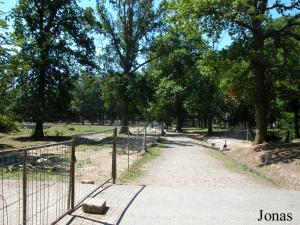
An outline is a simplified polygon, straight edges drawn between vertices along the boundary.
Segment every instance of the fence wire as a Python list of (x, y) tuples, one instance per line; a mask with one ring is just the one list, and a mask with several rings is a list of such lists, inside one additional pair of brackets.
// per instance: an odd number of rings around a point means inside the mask
[(231, 127), (225, 130), (224, 129), (223, 136), (226, 138), (241, 140), (252, 141), (254, 141), (255, 137), (255, 132), (247, 127)]
[(76, 144), (75, 153), (76, 160), (75, 167), (75, 204), (79, 203), (82, 200), (101, 185), (108, 181), (112, 179), (112, 156), (113, 134), (114, 129), (109, 129), (109, 130), (78, 135), (73, 137)]
[(140, 157), (144, 154), (146, 149), (154, 143), (160, 134), (158, 127), (136, 126), (134, 127), (128, 127), (129, 134), (117, 134), (117, 129), (111, 129), (100, 132), (89, 133), (73, 136), (73, 140), (58, 143), (14, 150), (9, 150), (0, 152), (0, 177), (1, 181), (0, 194), (0, 225), (47, 225), (57, 221), (71, 209), (78, 204), (106, 182), (111, 182), (114, 174), (118, 176), (128, 169)]
[(122, 174), (125, 170), (129, 170), (130, 166), (144, 154), (146, 149), (152, 145), (156, 141), (160, 134), (159, 127), (155, 126), (156, 127), (140, 126), (129, 126), (129, 134), (118, 134), (117, 139), (117, 172), (118, 176)]
[(57, 219), (68, 210), (68, 206), (70, 187), (70, 181), (69, 177), (70, 169), (70, 165), (71, 141), (56, 144), (46, 145), (37, 147), (18, 150), (13, 150), (0, 152), (1, 189), (0, 208), (0, 214), (1, 224), (8, 225), (20, 224), (35, 225), (49, 224), (53, 221)]

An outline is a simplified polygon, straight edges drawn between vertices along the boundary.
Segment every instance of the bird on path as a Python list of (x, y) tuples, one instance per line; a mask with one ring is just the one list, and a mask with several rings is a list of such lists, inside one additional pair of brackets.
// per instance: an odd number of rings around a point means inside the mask
[(219, 153), (220, 151), (223, 155), (223, 151), (227, 148), (227, 144), (225, 139), (225, 142), (223, 146), (219, 149)]

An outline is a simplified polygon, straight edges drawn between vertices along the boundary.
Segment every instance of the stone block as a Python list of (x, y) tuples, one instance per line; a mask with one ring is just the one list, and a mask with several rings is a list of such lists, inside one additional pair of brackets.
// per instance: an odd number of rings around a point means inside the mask
[(105, 199), (95, 198), (87, 198), (82, 204), (82, 208), (83, 212), (93, 214), (101, 214), (104, 210), (106, 207), (106, 201)]

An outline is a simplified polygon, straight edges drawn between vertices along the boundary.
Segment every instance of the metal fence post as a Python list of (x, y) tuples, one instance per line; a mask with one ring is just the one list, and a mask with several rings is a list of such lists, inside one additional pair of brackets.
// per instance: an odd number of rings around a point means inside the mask
[(112, 159), (112, 174), (113, 184), (117, 183), (116, 182), (117, 175), (116, 171), (117, 167), (116, 162), (116, 144), (117, 132), (117, 128), (115, 128), (113, 134), (113, 144)]
[(71, 158), (70, 173), (70, 185), (69, 189), (70, 201), (71, 209), (74, 209), (75, 205), (75, 169), (76, 157), (75, 152), (76, 144), (74, 138), (72, 142), (71, 154)]
[(144, 149), (146, 153), (147, 149), (146, 142), (146, 136), (147, 134), (146, 129), (147, 131), (147, 126), (145, 126), (144, 133)]
[(27, 150), (24, 150), (23, 167), (23, 225), (26, 225), (27, 223), (27, 164), (26, 166), (27, 162)]

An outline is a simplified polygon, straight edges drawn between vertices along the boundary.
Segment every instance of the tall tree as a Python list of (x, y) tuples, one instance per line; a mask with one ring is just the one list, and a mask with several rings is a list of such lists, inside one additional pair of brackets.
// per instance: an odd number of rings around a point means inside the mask
[(15, 37), (18, 41), (20, 49), (19, 54), (22, 60), (19, 63), (26, 63), (31, 66), (20, 72), (17, 82), (22, 90), (19, 103), (20, 107), (19, 112), (25, 113), (25, 118), (36, 123), (34, 136), (39, 138), (44, 136), (43, 129), (43, 124), (45, 120), (58, 119), (62, 119), (63, 115), (70, 107), (70, 103), (71, 97), (70, 92), (78, 70), (75, 67), (80, 64), (84, 65), (91, 64), (94, 51), (93, 39), (88, 35), (91, 28), (87, 22), (91, 15), (86, 11), (79, 7), (76, 0), (51, 0), (47, 1), (33, 0), (20, 0), (14, 9), (12, 14), (14, 19)]
[[(200, 0), (180, 0), (175, 2), (175, 8), (179, 9), (185, 16), (192, 16), (200, 18), (206, 31), (210, 33), (217, 31), (220, 32), (226, 30), (235, 39), (249, 40), (251, 44), (249, 50), (252, 69), (255, 76), (255, 97), (256, 119), (256, 124), (257, 128), (256, 133), (255, 143), (258, 144), (264, 141), (267, 134), (267, 113), (266, 90), (266, 70), (268, 63), (268, 57), (265, 52), (266, 42), (270, 39), (277, 40), (286, 36), (290, 36), (298, 39), (299, 35), (294, 32), (294, 28), (300, 25), (299, 21), (300, 13), (300, 2), (292, 0), (289, 4), (284, 1), (258, 0), (234, 0), (230, 1), (224, 0), (216, 0), (212, 1)], [(273, 20), (272, 15), (276, 14), (283, 19), (280, 27), (266, 25)]]
[(106, 52), (106, 65), (108, 69), (114, 71), (114, 74), (120, 77), (113, 80), (117, 81), (115, 90), (120, 91), (120, 100), (119, 98), (121, 114), (121, 128), (120, 133), (128, 133), (129, 105), (132, 100), (130, 97), (131, 87), (132, 76), (135, 76), (137, 70), (149, 62), (149, 59), (139, 64), (144, 53), (148, 50), (151, 39), (158, 24), (157, 21), (159, 13), (154, 6), (154, 0), (97, 0), (97, 11), (99, 18), (98, 29), (100, 34), (104, 34), (108, 41), (108, 43), (105, 48)]
[[(272, 72), (277, 79), (274, 85), (274, 88), (277, 95), (276, 96), (275, 103), (281, 103), (284, 107), (279, 109), (283, 115), (287, 114), (283, 112), (286, 111), (293, 113), (293, 133), (291, 133), (291, 137), (300, 138), (299, 127), (300, 91), (300, 61), (299, 57), (300, 51), (300, 42), (293, 39), (294, 38), (287, 37), (278, 42), (270, 44), (275, 45), (276, 43), (277, 47), (273, 58), (276, 62), (272, 68)], [(288, 121), (284, 121), (285, 124)]]
[[(4, 16), (4, 11), (3, 13), (0, 9), (0, 113), (2, 112), (1, 108), (3, 107), (3, 103), (1, 100), (3, 100), (5, 93), (10, 82), (10, 76), (8, 72), (8, 66), (10, 57), (9, 50), (7, 47), (8, 42), (7, 33), (8, 27), (7, 22)], [(2, 4), (1, 1), (0, 4)]]
[[(16, 57), (15, 57), (13, 53), (14, 49), (12, 45), (10, 34), (9, 27), (7, 20), (8, 19), (4, 12), (0, 11), (0, 131), (10, 131), (17, 128), (15, 122), (15, 117), (12, 112), (11, 108), (12, 102), (11, 100), (13, 84), (13, 72), (17, 64), (14, 63)], [(3, 4), (1, 1), (0, 5)]]
[[(148, 73), (152, 76), (156, 99), (156, 103), (151, 105), (152, 111), (157, 113), (161, 117), (165, 118), (158, 118), (168, 120), (168, 117), (173, 116), (176, 120), (176, 131), (180, 132), (182, 131), (183, 121), (185, 115), (185, 111), (184, 103), (188, 95), (196, 88), (191, 80), (193, 76), (201, 76), (201, 74), (196, 66), (198, 60), (202, 57), (203, 53), (207, 50), (206, 46), (199, 33), (197, 21), (193, 20), (188, 22), (181, 21), (172, 21), (172, 17), (171, 17), (164, 34), (157, 38), (155, 42), (156, 50), (151, 52), (151, 56), (155, 56), (159, 57), (150, 65)], [(197, 90), (202, 94), (202, 90)]]

